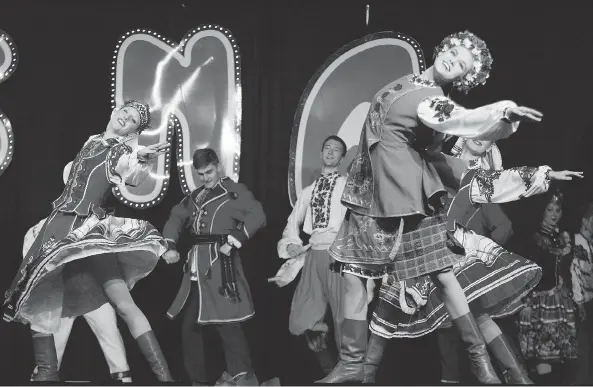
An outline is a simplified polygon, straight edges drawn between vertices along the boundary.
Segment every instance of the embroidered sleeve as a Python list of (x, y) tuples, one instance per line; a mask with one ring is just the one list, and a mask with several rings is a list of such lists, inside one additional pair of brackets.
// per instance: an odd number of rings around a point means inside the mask
[(449, 98), (442, 96), (435, 96), (424, 99), (419, 105), (417, 109), (417, 114), (420, 120), (427, 126), (436, 131), (450, 135), (473, 139), (493, 141), (509, 137), (518, 129), (518, 123), (510, 123), (504, 120), (504, 109), (517, 106), (513, 101), (503, 101), (481, 107), (474, 109), (466, 109), (458, 105)]
[(149, 164), (141, 162), (137, 157), (138, 151), (143, 147), (138, 147), (135, 149), (126, 144), (119, 144), (110, 149), (107, 161), (107, 176), (112, 183), (119, 185), (123, 184), (135, 187), (142, 183), (150, 173), (151, 167)]
[(548, 175), (551, 168), (547, 166), (540, 167), (517, 167), (504, 170), (492, 170), (478, 169), (475, 174), (470, 183), (470, 200), (474, 203), (504, 203), (519, 200), (523, 198), (546, 192), (548, 190), (550, 181)]
[(47, 219), (48, 218), (44, 218), (34, 226), (29, 229), (26, 234), (24, 238), (23, 248), (22, 253), (23, 258), (26, 256), (33, 243), (37, 237), (42, 227)]
[(286, 226), (282, 234), (282, 237), (277, 245), (278, 256), (283, 259), (287, 259), (291, 258), (286, 248), (291, 244), (302, 245), (302, 241), (300, 238), (300, 228), (303, 224), (311, 198), (311, 191), (312, 187), (309, 186), (302, 190), (292, 211), (288, 218)]

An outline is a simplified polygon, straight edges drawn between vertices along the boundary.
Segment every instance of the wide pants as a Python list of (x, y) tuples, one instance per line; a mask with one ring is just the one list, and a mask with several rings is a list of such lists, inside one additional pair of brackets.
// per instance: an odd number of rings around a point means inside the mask
[(345, 293), (343, 276), (330, 270), (329, 265), (332, 260), (327, 250), (309, 250), (306, 256), (300, 279), (293, 296), (289, 321), (289, 332), (294, 335), (302, 335), (308, 330), (314, 330), (315, 325), (323, 323), (329, 305), (332, 313), (336, 344), (340, 346), (341, 332), (340, 328), (343, 317), (341, 310), (341, 297)]
[[(200, 303), (199, 290), (196, 282), (193, 280), (189, 295), (182, 312), (183, 316), (182, 321), (182, 348), (185, 368), (189, 376), (192, 383), (208, 383), (205, 362), (204, 343), (203, 336), (206, 325), (197, 324)], [(224, 323), (222, 324), (212, 324), (219, 333), (223, 347), (226, 363), (226, 370), (232, 377), (243, 372), (254, 372), (247, 340), (240, 323)]]

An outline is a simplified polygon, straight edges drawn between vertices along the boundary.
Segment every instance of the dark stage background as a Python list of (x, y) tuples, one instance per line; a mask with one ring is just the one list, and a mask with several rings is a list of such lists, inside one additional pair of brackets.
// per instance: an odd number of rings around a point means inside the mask
[[(176, 40), (198, 25), (215, 23), (229, 29), (237, 39), (242, 57), (243, 116), (240, 180), (249, 186), (264, 206), (269, 225), (245, 247), (242, 254), (256, 303), (256, 316), (247, 326), (259, 381), (278, 375), (283, 384), (310, 384), (320, 374), (303, 342), (289, 335), (287, 319), (295, 284), (279, 290), (265, 282), (283, 262), (276, 256), (276, 245), (291, 209), (287, 191), (288, 158), (291, 128), (299, 97), (314, 73), (335, 50), (368, 33), (390, 30), (401, 32), (416, 39), (430, 58), (434, 47), (449, 33), (469, 29), (486, 40), (495, 57), (494, 68), (488, 83), (468, 96), (453, 96), (468, 108), (507, 98), (545, 112), (540, 125), (523, 125), (517, 134), (500, 144), (506, 166), (548, 164), (555, 168), (584, 170), (589, 180), (567, 186), (567, 200), (571, 206), (590, 198), (593, 190), (591, 92), (593, 85), (593, 51), (592, 2), (582, 1), (543, 2), (531, 1), (414, 2), (410, 1), (370, 2), (352, 1), (312, 5), (258, 5), (254, 2), (198, 1), (137, 2), (133, 1), (107, 2), (13, 1), (3, 0), (0, 4), (0, 27), (14, 38), (20, 54), (20, 64), (11, 79), (0, 85), (0, 107), (12, 122), (16, 140), (14, 160), (0, 179), (0, 236), (2, 243), (2, 264), (0, 288), (7, 289), (20, 263), (23, 237), (28, 228), (50, 213), (50, 202), (62, 192), (62, 170), (90, 135), (103, 131), (110, 114), (110, 60), (119, 36), (134, 28), (149, 28)], [(134, 288), (133, 296), (150, 321), (160, 340), (175, 377), (185, 378), (179, 346), (179, 323), (167, 320), (164, 314), (178, 287), (182, 266), (159, 264), (153, 273)], [(433, 384), (439, 381), (438, 353), (433, 336), (412, 341), (400, 340), (391, 345), (378, 381), (391, 384)], [(88, 326), (81, 319), (75, 323), (61, 370), (64, 380), (105, 380), (108, 370), (99, 347)], [(2, 384), (26, 384), (33, 365), (30, 336), (25, 326), (0, 322), (1, 377)], [(145, 218), (161, 230), (172, 206), (183, 197), (173, 169), (170, 189), (162, 203), (148, 210), (135, 211), (115, 202), (119, 215)], [(120, 322), (135, 383), (154, 383), (153, 377), (124, 324)], [(519, 231), (542, 215), (533, 199), (518, 205), (508, 207)], [(367, 3), (371, 4), (370, 25), (365, 27), (364, 10)], [(213, 360), (212, 377), (217, 378), (223, 370)], [(208, 347), (209, 352), (221, 356), (220, 351)]]

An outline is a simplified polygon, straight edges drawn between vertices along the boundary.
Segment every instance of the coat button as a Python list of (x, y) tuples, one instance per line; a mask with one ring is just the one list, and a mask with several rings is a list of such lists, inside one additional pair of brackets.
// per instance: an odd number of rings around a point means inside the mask
[(203, 213), (205, 215), (209, 214), (208, 213), (207, 210), (204, 210)]
[(196, 215), (196, 211), (193, 211), (192, 215), (195, 216)]
[(206, 226), (205, 223), (201, 223), (200, 226), (200, 228), (204, 228)]

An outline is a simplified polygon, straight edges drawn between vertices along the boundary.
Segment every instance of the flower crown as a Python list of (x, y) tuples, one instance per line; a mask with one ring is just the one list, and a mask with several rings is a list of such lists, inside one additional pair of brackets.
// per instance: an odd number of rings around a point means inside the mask
[(150, 121), (150, 109), (147, 103), (139, 101), (134, 100), (125, 101), (120, 109), (127, 107), (133, 108), (138, 111), (140, 118), (140, 123), (138, 129), (138, 133), (149, 127)]
[(470, 51), (474, 60), (473, 67), (460, 81), (456, 81), (452, 84), (460, 91), (466, 93), (476, 86), (485, 84), (490, 72), (493, 61), (491, 54), (484, 41), (469, 31), (465, 31), (452, 34), (447, 37), (435, 48), (433, 58), (434, 60), (440, 54), (456, 46), (463, 46)]

